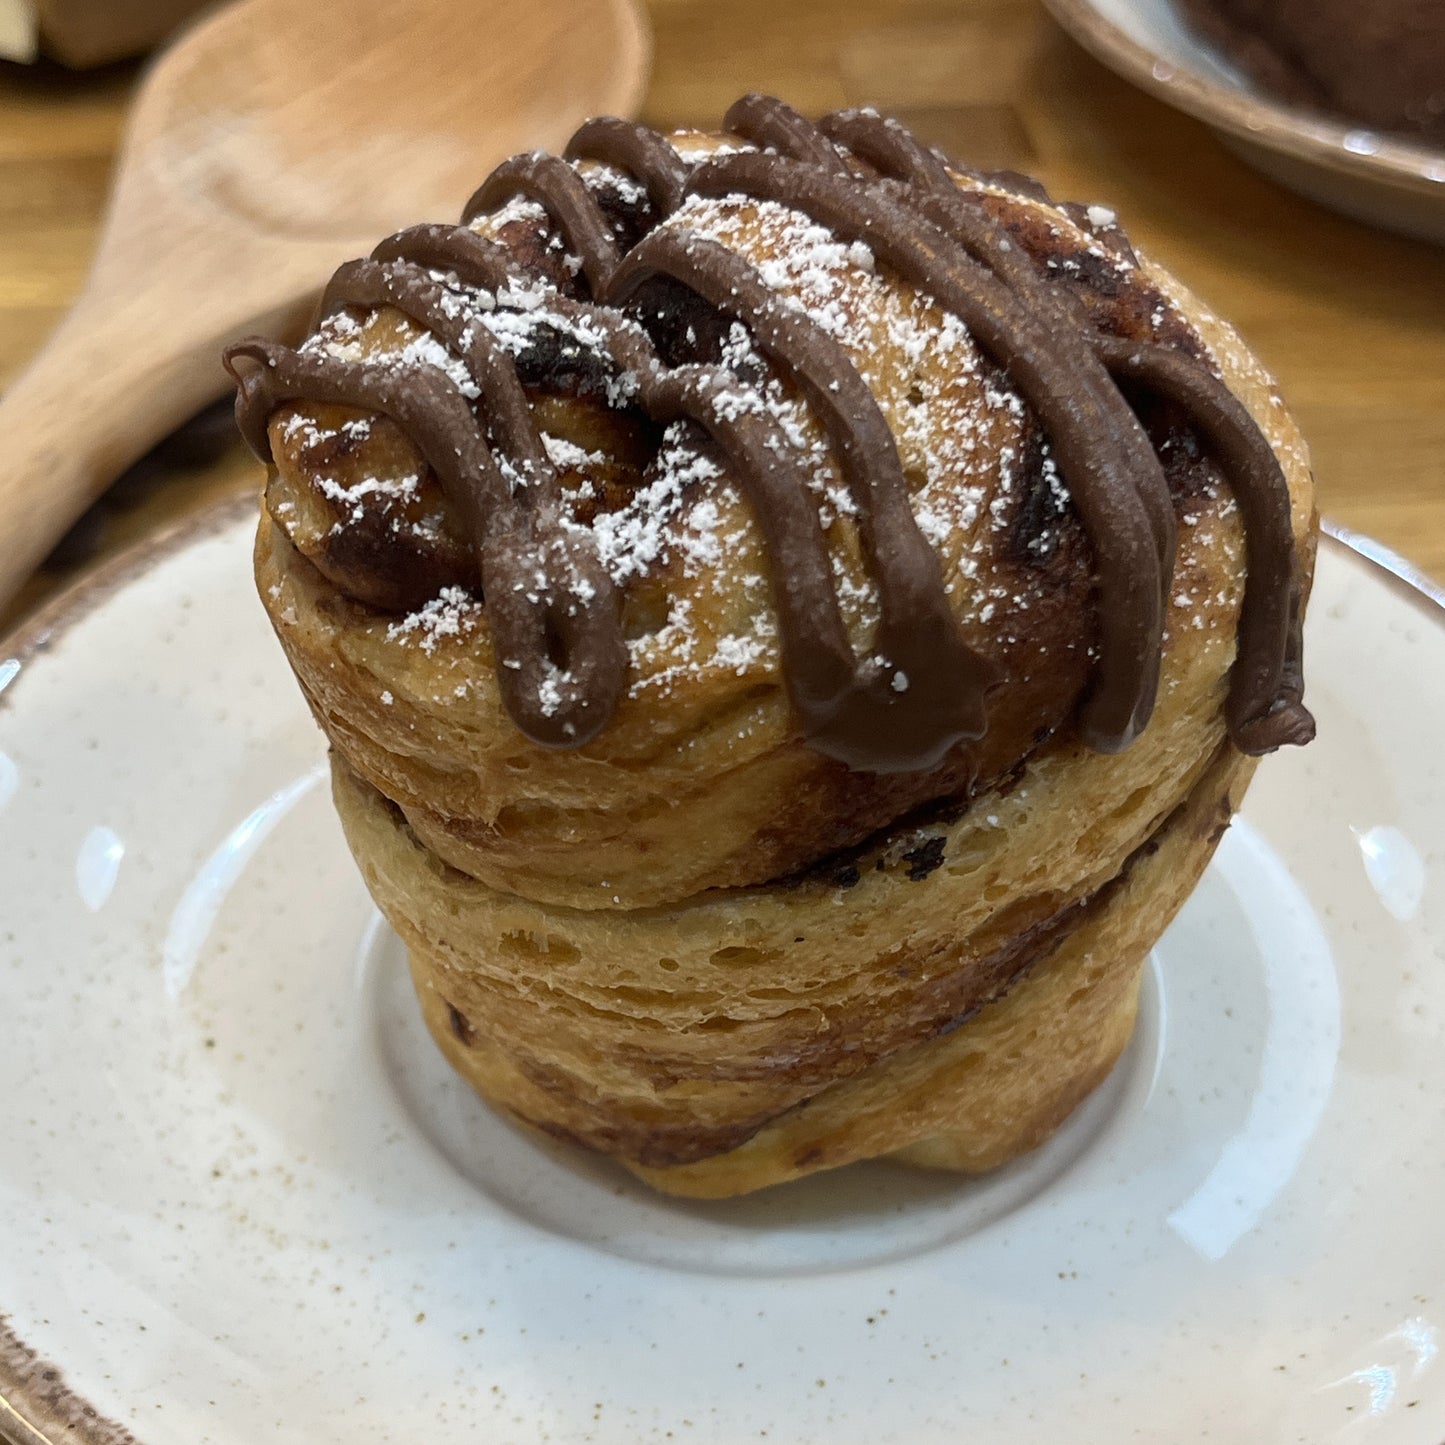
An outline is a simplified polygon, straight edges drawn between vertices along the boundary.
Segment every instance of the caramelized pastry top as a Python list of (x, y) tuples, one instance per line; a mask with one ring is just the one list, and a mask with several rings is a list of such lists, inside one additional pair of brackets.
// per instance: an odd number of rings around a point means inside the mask
[[(745, 671), (761, 652), (777, 655), (797, 723), (810, 748), (865, 773), (923, 772), (1027, 709), (1010, 705), (1019, 632), (1033, 628), (1068, 652), (1043, 733), (1074, 707), (1086, 742), (1114, 752), (1138, 736), (1153, 708), (1175, 571), (1177, 515), (1194, 488), (1217, 502), (1220, 467), (1244, 528), (1247, 575), (1226, 716), (1235, 744), (1256, 753), (1311, 736), (1299, 668), (1301, 586), (1288, 486), (1274, 452), (1176, 309), (1147, 281), (1108, 211), (1054, 206), (1023, 177), (980, 177), (944, 161), (896, 123), (866, 112), (838, 112), (815, 127), (778, 101), (747, 96), (728, 112), (726, 137), (664, 136), (617, 119), (588, 122), (561, 158), (532, 154), (503, 163), (472, 198), (461, 226), (414, 226), (333, 277), (315, 335), (297, 351), (252, 338), (230, 348), (242, 429), (259, 455), (306, 479), (310, 496), (271, 508), (296, 545), (344, 595), (402, 618), (396, 634), (457, 631), (482, 599), (502, 703), (529, 738), (570, 748), (596, 739), (622, 701), (677, 666), (676, 649), (657, 639), (688, 624), (677, 577), (711, 571), (738, 583), (742, 626), (715, 635)], [(981, 748), (1007, 763), (1038, 741), (1038, 725), (1016, 748)], [(981, 460), (994, 486), (974, 493)]]

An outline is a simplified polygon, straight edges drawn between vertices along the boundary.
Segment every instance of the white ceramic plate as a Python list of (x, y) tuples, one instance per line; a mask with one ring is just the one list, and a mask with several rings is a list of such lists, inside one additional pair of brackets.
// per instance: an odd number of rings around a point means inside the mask
[(665, 1202), (598, 1161), (540, 1147), (499, 1122), (446, 1071), (418, 1025), (396, 940), (378, 923), (345, 849), (322, 784), (322, 746), (250, 591), (249, 508), (74, 595), (0, 663), (0, 1388), (0, 1432), (18, 1440), (196, 1445), (458, 1442), (958, 1442), (1380, 1442), (1435, 1445), (1445, 1436), (1445, 1229), (1445, 763), (1445, 612), (1343, 544), (1325, 544), (1308, 628), (1316, 745), (1269, 760), (1203, 884), (1158, 949), (1136, 1039), (1108, 1084), (1042, 1154), (978, 1184), (886, 1166), (860, 1167), (722, 1206)]
[(1207, 122), (1252, 165), (1306, 196), (1358, 219), (1437, 242), (1445, 242), (1445, 153), (1403, 138), (1361, 128), (1322, 114), (1291, 107), (1261, 92), (1247, 76), (1194, 33), (1180, 19), (1173, 0), (1044, 0), (1045, 5), (1072, 36), (1117, 73), (1172, 105)]

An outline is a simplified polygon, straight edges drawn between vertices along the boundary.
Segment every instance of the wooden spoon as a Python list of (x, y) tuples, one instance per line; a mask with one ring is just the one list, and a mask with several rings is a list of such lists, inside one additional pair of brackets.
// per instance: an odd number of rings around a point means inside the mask
[(296, 330), (336, 263), (368, 251), (384, 234), (421, 219), (450, 220), (496, 161), (528, 147), (558, 148), (581, 120), (594, 113), (628, 114), (641, 99), (648, 62), (647, 30), (629, 0), (241, 0), (187, 33), (160, 58), (137, 96), (95, 262), (77, 303), (27, 371), (0, 400), (0, 606), (8, 599), (85, 507), (131, 462), (225, 388), (218, 350), (239, 332)]

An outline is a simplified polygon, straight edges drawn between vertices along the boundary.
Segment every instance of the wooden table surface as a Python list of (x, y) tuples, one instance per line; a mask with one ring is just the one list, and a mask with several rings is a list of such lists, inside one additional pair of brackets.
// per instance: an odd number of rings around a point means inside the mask
[[(1035, 172), (1062, 198), (1107, 202), (1121, 213), (1133, 238), (1236, 324), (1280, 381), (1313, 447), (1323, 513), (1385, 542), (1445, 580), (1445, 251), (1388, 236), (1321, 210), (1249, 171), (1198, 124), (1131, 89), (1074, 47), (1030, 0), (651, 0), (656, 59), (644, 117), (657, 124), (709, 123), (744, 89), (773, 90), (808, 113), (863, 101), (893, 111), (968, 162)], [(136, 69), (127, 65), (84, 76), (0, 64), (0, 387), (24, 365), (82, 282)], [(85, 566), (219, 492), (255, 484), (255, 469), (236, 448), (202, 431), (165, 449), (100, 506), (9, 612), (12, 620)]]

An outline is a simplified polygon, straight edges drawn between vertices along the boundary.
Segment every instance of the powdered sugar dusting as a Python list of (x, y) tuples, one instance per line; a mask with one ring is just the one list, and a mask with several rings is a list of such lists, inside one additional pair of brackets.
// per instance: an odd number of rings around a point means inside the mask
[[(385, 478), (367, 477), (348, 486), (324, 476), (317, 477), (317, 485), (328, 500), (347, 511), (347, 521), (358, 522), (364, 517), (368, 498), (383, 497), (389, 500), (405, 502), (417, 496), (421, 483), (421, 476), (417, 472), (405, 475)], [(340, 527), (343, 522), (339, 521), (334, 526)]]
[[(671, 545), (684, 545), (688, 563), (695, 570), (707, 564), (705, 558), (717, 558), (715, 539), (704, 523), (683, 529), (677, 526), (689, 491), (722, 475), (718, 461), (696, 449), (691, 426), (683, 421), (670, 424), (650, 474), (623, 508), (599, 514), (593, 527), (601, 557), (614, 582), (622, 586), (669, 556)], [(716, 517), (716, 500), (710, 502)]]
[(554, 466), (561, 470), (584, 471), (590, 466), (605, 464), (608, 459), (604, 453), (586, 450), (572, 441), (543, 432), (541, 437), (545, 451)]
[(454, 586), (445, 588), (422, 608), (387, 627), (386, 636), (388, 642), (414, 643), (430, 656), (444, 640), (463, 637), (474, 631), (481, 619), (481, 605), (464, 590)]
[[(751, 263), (776, 296), (801, 311), (844, 349), (880, 406), (894, 437), (919, 528), (938, 553), (946, 587), (964, 625), (1014, 641), (1019, 619), (1035, 602), (1033, 573), (1015, 566), (1002, 582), (1000, 537), (1016, 524), (1025, 497), (1044, 519), (1025, 541), (1029, 555), (1044, 560), (1056, 544), (1071, 501), (1058, 466), (1020, 397), (956, 316), (892, 275), (863, 241), (847, 242), (784, 203), (747, 198), (691, 196), (665, 225), (716, 240)], [(564, 502), (592, 504), (585, 514), (606, 572), (624, 596), (653, 587), (660, 596), (629, 643), (631, 693), (670, 688), (711, 671), (778, 680), (775, 601), (759, 528), (716, 446), (690, 421), (665, 426), (657, 450), (619, 507), (618, 462), (607, 451), (544, 432), (542, 445), (565, 481)], [(859, 537), (859, 514), (816, 410), (762, 352), (746, 326), (733, 322), (722, 339), (720, 361), (735, 378), (713, 398), (718, 415), (730, 422), (766, 421), (815, 496), (841, 610), (860, 656), (868, 655), (880, 608)], [(550, 280), (519, 279), (495, 293), (434, 271), (448, 318), (466, 328), (484, 327), (510, 357), (571, 345), (595, 360), (609, 408), (625, 412), (637, 395), (638, 381), (610, 361), (604, 333), (584, 317), (567, 315)], [(478, 395), (464, 365), (431, 333), (392, 317), (383, 329), (343, 312), (329, 319), (306, 345), (346, 359), (436, 368), (468, 399)], [(387, 628), (388, 639), (432, 651), (478, 626), (482, 605), (461, 589), (448, 588), (430, 604)], [(422, 479), (414, 474), (318, 484), (348, 522), (377, 501), (413, 501)], [(519, 195), (472, 226), (486, 236), (527, 225), (574, 275), (578, 268), (541, 205)], [(642, 205), (646, 192), (634, 179), (598, 162), (583, 162), (578, 173), (625, 206)], [(1055, 269), (1079, 271), (1085, 259), (1125, 267), (1086, 233), (1060, 217), (1055, 232), (1077, 239), (1081, 256), (1064, 258)], [(675, 140), (685, 161), (753, 147), (693, 133)], [(546, 675), (538, 698), (546, 716), (562, 707), (561, 675)], [(1107, 207), (1090, 207), (1087, 222), (1101, 229), (1116, 223)], [(901, 694), (912, 684), (906, 674), (886, 664), (889, 684)], [(1174, 312), (1162, 304), (1153, 318), (1157, 330)], [(980, 546), (982, 528), (995, 536)]]
[[(690, 198), (669, 223), (714, 239), (749, 259), (778, 296), (794, 304), (844, 347), (890, 421), (905, 472), (916, 479), (914, 512), (928, 540), (940, 546), (957, 528), (968, 534), (997, 485), (1007, 492), (1010, 478), (995, 474), (996, 452), (984, 443), (983, 428), (1000, 414), (1019, 424), (1026, 414), (1022, 401), (982, 359), (963, 322), (928, 298), (879, 274), (870, 248), (858, 242), (845, 242), (810, 218), (782, 204), (735, 197)], [(809, 409), (776, 393), (769, 406), (793, 442), (810, 446), (814, 485), (826, 496), (825, 526), (834, 515), (856, 516), (852, 496), (830, 469), (828, 456)]]

